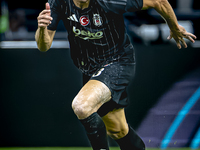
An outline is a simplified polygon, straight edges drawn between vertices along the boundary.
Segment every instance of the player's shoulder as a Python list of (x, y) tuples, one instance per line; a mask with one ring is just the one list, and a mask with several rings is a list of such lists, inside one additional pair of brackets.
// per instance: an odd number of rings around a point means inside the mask
[(70, 1), (68, 0), (48, 0), (48, 4), (49, 2), (50, 6), (56, 4), (61, 4), (68, 3)]
[(68, 4), (69, 2), (69, 0), (48, 0), (48, 2), (50, 5), (51, 9), (61, 9), (62, 6)]
[(103, 8), (107, 11), (111, 11), (119, 14), (129, 11), (133, 12), (136, 11), (141, 10), (143, 6), (143, 0), (97, 0), (97, 1), (101, 6)]

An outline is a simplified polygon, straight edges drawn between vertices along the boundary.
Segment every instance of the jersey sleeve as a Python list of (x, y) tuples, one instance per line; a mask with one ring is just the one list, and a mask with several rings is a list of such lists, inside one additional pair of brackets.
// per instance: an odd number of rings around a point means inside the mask
[(127, 12), (134, 12), (142, 9), (143, 5), (143, 0), (97, 0), (100, 5), (101, 5), (103, 9), (107, 11), (111, 11), (115, 13), (120, 14)]
[(51, 17), (54, 19), (50, 22), (53, 22), (46, 28), (49, 30), (56, 30), (58, 24), (61, 19), (61, 15), (62, 17), (61, 12), (61, 5), (60, 0), (48, 0), (48, 2), (50, 6), (51, 12)]

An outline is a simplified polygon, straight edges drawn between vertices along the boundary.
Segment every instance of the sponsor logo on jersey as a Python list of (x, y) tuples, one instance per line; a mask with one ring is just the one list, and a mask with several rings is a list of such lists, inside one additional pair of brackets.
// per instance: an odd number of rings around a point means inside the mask
[(93, 14), (93, 21), (94, 25), (98, 27), (102, 25), (103, 23), (103, 21), (99, 14)]
[(75, 14), (73, 14), (73, 15), (68, 17), (67, 19), (73, 21), (78, 22), (78, 20)]
[(101, 39), (103, 36), (103, 32), (101, 31), (97, 31), (99, 32), (92, 33), (89, 31), (82, 30), (78, 29), (74, 26), (73, 27), (73, 31), (75, 34), (75, 36), (77, 36), (82, 39), (84, 40), (93, 39)]
[(87, 16), (81, 16), (79, 20), (79, 22), (80, 22), (82, 26), (87, 26), (89, 23), (90, 22)]

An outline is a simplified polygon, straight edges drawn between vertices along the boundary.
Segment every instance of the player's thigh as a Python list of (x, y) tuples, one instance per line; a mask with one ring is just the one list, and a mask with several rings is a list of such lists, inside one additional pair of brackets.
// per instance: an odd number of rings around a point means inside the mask
[(98, 110), (103, 104), (111, 99), (111, 93), (108, 87), (103, 83), (97, 80), (91, 80), (87, 82), (79, 92), (74, 99), (72, 103), (72, 107), (75, 113), (78, 117), (79, 119), (83, 119), (87, 117)]
[(126, 119), (125, 115), (124, 108), (119, 108), (121, 109), (115, 109), (107, 114), (108, 115), (103, 116), (102, 118), (105, 124), (107, 131), (108, 135), (112, 138), (115, 139), (119, 139), (123, 137), (128, 134), (129, 129)]

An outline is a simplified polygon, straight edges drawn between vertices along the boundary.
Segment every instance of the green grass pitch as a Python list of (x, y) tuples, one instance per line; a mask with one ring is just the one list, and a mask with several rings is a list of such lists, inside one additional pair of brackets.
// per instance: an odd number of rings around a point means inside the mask
[[(92, 148), (88, 147), (2, 147), (4, 148), (0, 148), (0, 150), (92, 150)], [(164, 149), (167, 150), (192, 150), (189, 148), (167, 148), (169, 149)], [(120, 150), (120, 148), (116, 147), (111, 147), (110, 150)], [(147, 150), (161, 150), (158, 148), (147, 148)], [(196, 150), (200, 150), (200, 149), (194, 149)]]

